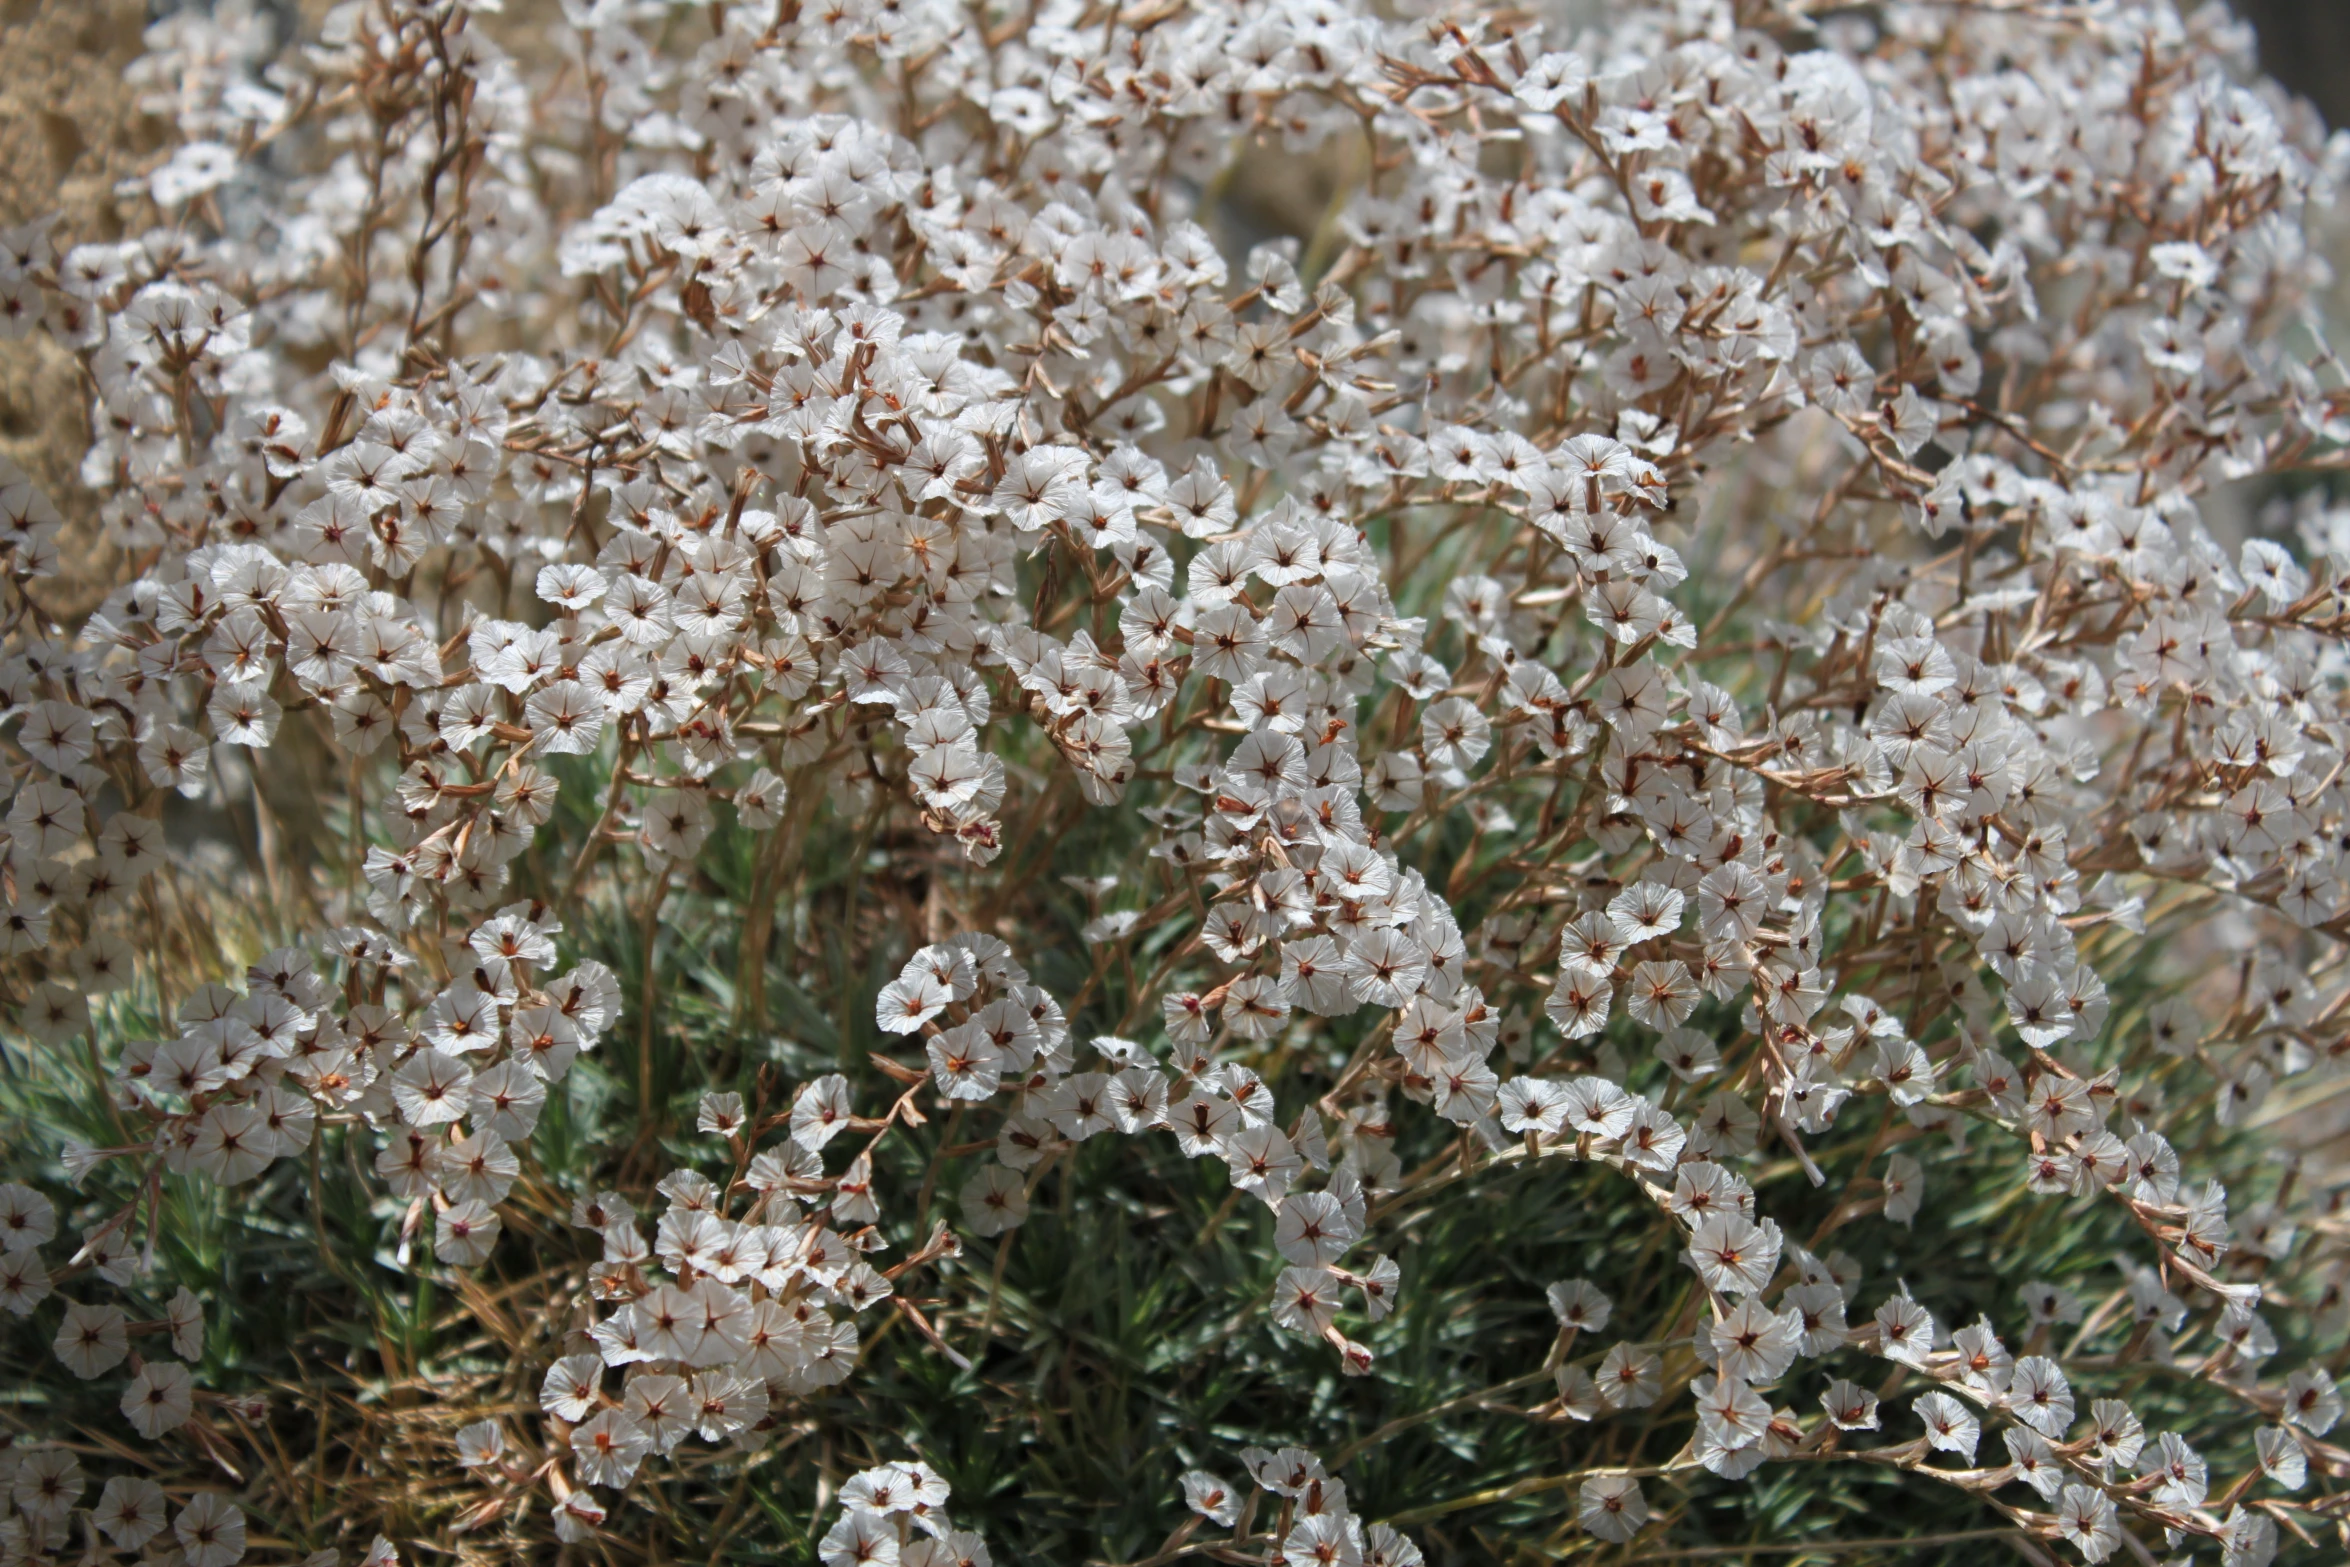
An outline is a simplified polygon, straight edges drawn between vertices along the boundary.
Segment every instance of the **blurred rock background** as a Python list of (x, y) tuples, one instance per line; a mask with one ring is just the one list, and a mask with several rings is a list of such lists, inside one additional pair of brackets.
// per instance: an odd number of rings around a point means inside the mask
[[(149, 14), (147, 0), (0, 0), (0, 226), (56, 216), (59, 237), (113, 239), (123, 232), (113, 195), (115, 181), (140, 170), (164, 142), (165, 127), (138, 112), (135, 92), (122, 80), (124, 68), (137, 56)], [(88, 560), (99, 542), (92, 516), (95, 498), (80, 486), (75, 473), (87, 439), (88, 395), (76, 360), (42, 333), (0, 344), (0, 450), (30, 474), (70, 519), (64, 558)], [(90, 570), (59, 586), (82, 591), (99, 577)]]
[(2234, 12), (2257, 29), (2262, 68), (2294, 92), (2310, 100), (2333, 128), (2350, 127), (2350, 5), (2340, 0), (2235, 0)]

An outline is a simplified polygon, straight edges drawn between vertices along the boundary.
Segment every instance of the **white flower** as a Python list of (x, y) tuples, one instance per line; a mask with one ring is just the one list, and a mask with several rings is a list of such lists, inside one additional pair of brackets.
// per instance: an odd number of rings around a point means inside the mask
[(138, 1552), (168, 1526), (169, 1504), (161, 1485), (142, 1477), (118, 1476), (108, 1479), (92, 1515), (97, 1526), (118, 1549)]
[(1821, 1396), (1821, 1403), (1832, 1424), (1839, 1430), (1873, 1430), (1879, 1427), (1878, 1400), (1874, 1393), (1843, 1379), (1835, 1379)]
[(111, 1304), (76, 1303), (67, 1307), (54, 1341), (55, 1353), (74, 1375), (87, 1381), (120, 1364), (128, 1354), (127, 1319), (120, 1308)]
[(2121, 1531), (2113, 1502), (2103, 1491), (2087, 1485), (2067, 1484), (2057, 1501), (2055, 1526), (2058, 1537), (2079, 1550), (2085, 1560), (2092, 1564), (2104, 1561), (2121, 1543)]
[(1551, 1308), (1564, 1330), (1598, 1332), (1606, 1327), (1612, 1313), (1612, 1303), (1604, 1292), (1587, 1280), (1575, 1279), (1552, 1284), (1545, 1293)]
[(1661, 1365), (1656, 1356), (1630, 1343), (1618, 1343), (1608, 1350), (1595, 1377), (1602, 1397), (1611, 1408), (1622, 1409), (1647, 1407), (1655, 1403), (1661, 1392)]
[(1631, 1540), (1648, 1521), (1649, 1510), (1637, 1481), (1628, 1476), (1596, 1475), (1583, 1481), (1578, 1497), (1578, 1520), (1584, 1529), (1597, 1538), (1613, 1544)]
[(474, 1421), (456, 1434), (457, 1460), (462, 1467), (473, 1469), (495, 1464), (505, 1449), (502, 1428), (493, 1420)]
[(652, 1448), (651, 1438), (633, 1420), (616, 1408), (606, 1408), (596, 1412), (571, 1431), (569, 1440), (580, 1477), (585, 1483), (616, 1488), (627, 1484)]
[(1980, 1434), (1980, 1425), (1972, 1413), (1957, 1399), (1946, 1393), (1937, 1391), (1927, 1393), (1916, 1400), (1913, 1406), (1924, 1424), (1928, 1443), (1933, 1449), (1955, 1453), (1968, 1463), (1972, 1464)]
[(1734, 1213), (1708, 1215), (1699, 1221), (1688, 1248), (1689, 1259), (1707, 1288), (1728, 1293), (1749, 1294), (1761, 1291), (1777, 1271), (1782, 1241), (1776, 1226), (1767, 1220), (1759, 1226)]
[(422, 1129), (457, 1121), (469, 1111), (473, 1070), (458, 1057), (438, 1049), (420, 1049), (393, 1077), (392, 1095), (407, 1125)]
[(2311, 1366), (2295, 1371), (2286, 1380), (2283, 1415), (2285, 1420), (2306, 1430), (2316, 1437), (2324, 1437), (2341, 1418), (2343, 1402), (2331, 1376), (2323, 1367)]
[(1228, 1527), (1237, 1520), (1241, 1499), (1226, 1482), (1206, 1472), (1194, 1470), (1186, 1473), (1181, 1480), (1186, 1506), (1212, 1523)]
[(846, 1079), (838, 1074), (830, 1074), (804, 1085), (795, 1098), (791, 1112), (792, 1142), (812, 1151), (822, 1149), (847, 1126), (851, 1116)]
[(997, 1235), (1024, 1222), (1028, 1213), (1028, 1199), (1021, 1176), (999, 1164), (985, 1165), (964, 1184), (960, 1199), (965, 1218), (973, 1233), (983, 1238)]
[(596, 1405), (596, 1392), (602, 1367), (598, 1357), (593, 1355), (573, 1355), (559, 1360), (549, 1367), (542, 1382), (539, 1396), (541, 1407), (553, 1417), (575, 1425), (583, 1423)]
[(893, 1033), (908, 1034), (917, 1032), (949, 1004), (951, 996), (944, 985), (925, 972), (910, 972), (901, 975), (880, 991), (876, 1004), (876, 1020), (883, 1029)]
[(229, 1567), (243, 1557), (246, 1547), (245, 1520), (241, 1510), (219, 1492), (199, 1491), (173, 1519), (173, 1531), (188, 1567)]
[(143, 1437), (152, 1440), (185, 1422), (193, 1414), (193, 1378), (188, 1366), (168, 1361), (155, 1360), (144, 1363), (125, 1389), (119, 1402), (123, 1415)]
[(2010, 1426), (2001, 1433), (2017, 1478), (2028, 1484), (2046, 1500), (2053, 1501), (2065, 1484), (2068, 1471), (2046, 1439), (2028, 1426)]
[(59, 1447), (40, 1447), (26, 1453), (16, 1467), (9, 1495), (17, 1510), (28, 1517), (54, 1525), (63, 1523), (86, 1489), (87, 1481), (78, 1458)]
[(1765, 1307), (1756, 1297), (1748, 1296), (1710, 1327), (1711, 1343), (1721, 1375), (1751, 1383), (1773, 1382), (1791, 1366), (1801, 1339), (1801, 1321), (1794, 1313), (1778, 1314)]
[(51, 1292), (50, 1276), (36, 1249), (27, 1247), (19, 1250), (0, 1252), (0, 1307), (13, 1316), (29, 1316)]
[(44, 1245), (56, 1235), (55, 1208), (45, 1196), (22, 1183), (10, 1182), (0, 1185), (0, 1252), (15, 1253)]
[(1448, 698), (1431, 706), (1421, 720), (1422, 753), (1428, 764), (1440, 769), (1466, 770), (1481, 760), (1491, 747), (1491, 726), (1482, 714), (1462, 698)]
[(2054, 1361), (2042, 1356), (2030, 1356), (2016, 1361), (2007, 1391), (2007, 1405), (2019, 1419), (2052, 1439), (2063, 1439), (2073, 1420), (2074, 1402), (2067, 1379)]
[(828, 1530), (819, 1545), (819, 1553), (826, 1567), (896, 1567), (900, 1560), (900, 1543), (895, 1530), (883, 1516), (851, 1506)]
[(1304, 1164), (1288, 1137), (1277, 1128), (1269, 1125), (1245, 1126), (1225, 1140), (1223, 1150), (1234, 1186), (1258, 1196), (1268, 1207), (1277, 1208)]
[(501, 1219), (487, 1203), (475, 1198), (454, 1203), (436, 1216), (435, 1255), (442, 1261), (459, 1266), (475, 1266), (487, 1260), (496, 1243), (501, 1227)]
[(1933, 1317), (1910, 1296), (1903, 1294), (1891, 1298), (1878, 1308), (1875, 1318), (1880, 1350), (1885, 1357), (1920, 1366), (1935, 1346), (1937, 1327)]
[(215, 141), (198, 141), (181, 145), (167, 162), (148, 177), (148, 192), (159, 206), (173, 209), (229, 181), (235, 174), (239, 163), (232, 149)]

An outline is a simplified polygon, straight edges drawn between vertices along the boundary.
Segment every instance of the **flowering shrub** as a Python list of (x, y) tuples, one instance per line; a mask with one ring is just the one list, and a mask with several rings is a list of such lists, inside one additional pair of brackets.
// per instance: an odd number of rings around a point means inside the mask
[[(0, 1558), (184, 1561), (580, 1548), (918, 1567), (988, 1556), (1376, 1564), (1759, 1538), (2253, 1566), (2344, 1534), (2342, 1229), (2333, 1189), (2262, 1130), (2327, 1094), (2349, 1053), (2349, 512), (2223, 549), (2200, 509), (2224, 482), (2341, 462), (2350, 384), (2313, 322), (2310, 223), (2350, 155), (2247, 73), (2240, 32), (2161, 4), (1655, 2), (1585, 32), (1520, 11), (1250, 0), (1006, 3), (574, 0), (537, 30), (478, 0), (350, 0), (299, 41), (230, 3), (156, 24), (134, 76), (179, 137), (133, 190), (134, 238), (6, 234), (0, 331), (49, 334), (88, 372), (94, 525), (1, 471), (9, 788), (3, 953), (15, 1181), (0, 1190), (0, 1298), (25, 1357)], [(1237, 165), (1313, 155), (1346, 172), (1320, 220), (1228, 256), (1215, 195)]]

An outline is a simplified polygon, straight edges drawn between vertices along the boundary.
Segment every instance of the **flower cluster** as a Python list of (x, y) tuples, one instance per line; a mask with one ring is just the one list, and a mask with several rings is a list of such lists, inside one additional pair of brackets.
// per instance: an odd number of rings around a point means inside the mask
[(859, 1567), (989, 1567), (991, 1557), (985, 1542), (975, 1533), (955, 1528), (944, 1507), (953, 1491), (947, 1481), (923, 1462), (883, 1463), (852, 1476), (839, 1488), (840, 1516), (825, 1532), (818, 1550), (827, 1567), (855, 1564)]
[[(2074, 7), (1890, 3), (1815, 24), (1803, 6), (1680, 0), (1578, 34), (1535, 11), (1323, 0), (723, 5), (569, 0), (549, 51), (505, 47), (482, 0), (348, 0), (296, 49), (234, 5), (157, 24), (137, 73), (181, 139), (123, 198), (152, 221), (114, 244), (27, 227), (0, 242), (0, 334), (49, 333), (89, 374), (94, 522), (119, 570), (90, 583), (52, 498), (0, 467), (9, 805), (0, 952), (12, 1015), (37, 1050), (101, 1074), (120, 1138), (64, 1152), (72, 1176), (120, 1162), (140, 1190), (53, 1268), (51, 1198), (0, 1187), (0, 1307), (61, 1313), (55, 1353), (81, 1379), (128, 1371), (123, 1417), (160, 1441), (196, 1412), (204, 1310), (185, 1289), (152, 1321), (95, 1291), (152, 1292), (137, 1238), (165, 1173), (238, 1188), (333, 1137), (369, 1159), (403, 1269), (494, 1269), (509, 1223), (542, 1111), (622, 1015), (647, 1063), (661, 1023), (653, 944), (666, 904), (745, 861), (740, 1012), (762, 1017), (774, 918), (817, 842), (908, 870), (836, 1071), (765, 1098), (701, 1094), (702, 1162), (561, 1195), (595, 1244), (537, 1410), (466, 1425), (455, 1458), (489, 1517), (541, 1493), (564, 1541), (594, 1538), (644, 1465), (694, 1439), (740, 1455), (854, 1370), (872, 1310), (969, 1366), (903, 1284), (1027, 1223), (1038, 1182), (1100, 1133), (1168, 1139), (1265, 1208), (1272, 1322), (1375, 1375), (1374, 1326), (1413, 1305), (1387, 1223), (1484, 1171), (1568, 1160), (1653, 1207), (1688, 1287), (1648, 1321), (1618, 1320), (1616, 1279), (1560, 1282), (1543, 1417), (1572, 1425), (1672, 1401), (1689, 1419), (1679, 1453), (1578, 1477), (1581, 1527), (1620, 1543), (1651, 1518), (1641, 1479), (1843, 1456), (1935, 1480), (2090, 1560), (2212, 1541), (2238, 1567), (2341, 1521), (2332, 1375), (2346, 1257), (2323, 1176), (2219, 1164), (2350, 1060), (2349, 512), (2223, 547), (2205, 502), (2228, 480), (2342, 463), (2350, 382), (2307, 310), (2326, 273), (2307, 236), (2350, 156), (2243, 71), (2241, 35), (2157, 0)], [(1829, 1246), (1916, 1221), (1944, 1167), (1990, 1165), (2021, 1202), (2106, 1204), (2139, 1248), (2102, 1306), (2026, 1282), (2019, 1345)], [(1202, 1473), (1182, 1482), (1201, 1520), (1282, 1562), (1417, 1562), (1304, 1452), (1249, 1455), (1279, 1525)], [(295, 938), (174, 993), (189, 823), (225, 807)], [(830, 1564), (985, 1561), (921, 1463), (858, 1474), (821, 1549)], [(1029, 973), (1053, 938), (1005, 914), (1083, 823), (1122, 826), (1128, 863), (1080, 878), (1084, 983), (1056, 998)], [(1279, 151), (1348, 169), (1318, 226), (1248, 248), (1218, 231), (1218, 171)], [(16, 1462), (9, 1550), (61, 1552), (82, 1481), (62, 1449)], [(2149, 1434), (2125, 1393), (2150, 1367), (2216, 1389), (2238, 1423)], [(161, 1530), (162, 1492), (111, 1478), (93, 1519), (126, 1550)], [(198, 1497), (173, 1523), (190, 1564), (237, 1559), (236, 1509)], [(1783, 1232), (1758, 1184), (1805, 1203), (1830, 1164), (1852, 1173), (1807, 1242)], [(876, 1189), (885, 1147), (934, 1137), (918, 1195)], [(2156, 999), (2145, 971), (2172, 950), (2233, 972)], [(607, 933), (635, 925), (644, 989), (626, 996)], [(2252, 1455), (2219, 1483), (2195, 1443)]]
[[(1191, 1514), (1157, 1554), (1163, 1558), (1178, 1552), (1208, 1523), (1231, 1530), (1229, 1541), (1214, 1548), (1222, 1559), (1259, 1563), (1358, 1563), (1365, 1567), (1418, 1567), (1425, 1560), (1418, 1546), (1397, 1530), (1386, 1524), (1366, 1525), (1349, 1507), (1346, 1483), (1330, 1475), (1319, 1458), (1302, 1448), (1288, 1447), (1273, 1451), (1250, 1446), (1238, 1455), (1253, 1484), (1247, 1492), (1237, 1490), (1212, 1473), (1194, 1469), (1180, 1479), (1184, 1501)], [(1273, 1498), (1274, 1517), (1257, 1529), (1267, 1496)]]

